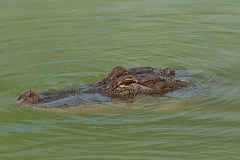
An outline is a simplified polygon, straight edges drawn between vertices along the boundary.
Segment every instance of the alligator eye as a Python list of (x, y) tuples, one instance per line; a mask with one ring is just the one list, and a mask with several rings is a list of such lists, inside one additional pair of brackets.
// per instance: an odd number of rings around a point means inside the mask
[(121, 82), (120, 81), (119, 85), (123, 85), (128, 86), (134, 83), (137, 83), (137, 79), (134, 77), (126, 77), (124, 78), (123, 78)]
[(128, 85), (129, 85), (136, 82), (137, 81), (135, 81), (131, 79), (126, 79), (124, 80), (123, 80), (121, 84)]

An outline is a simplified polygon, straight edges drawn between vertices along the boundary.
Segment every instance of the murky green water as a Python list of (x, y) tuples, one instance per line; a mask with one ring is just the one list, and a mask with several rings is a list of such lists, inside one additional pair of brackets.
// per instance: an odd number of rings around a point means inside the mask
[[(240, 141), (240, 40), (240, 1), (228, 0), (195, 1), (191, 0), (135, 0), (127, 1), (93, 0), (83, 1), (71, 0), (67, 1), (55, 0), (9, 0), (0, 2), (0, 159), (42, 159), (46, 160), (85, 159), (157, 160), (202, 159), (206, 160), (221, 159), (239, 159)], [(68, 110), (47, 110), (23, 108), (14, 104), (14, 99), (26, 90), (43, 91), (49, 89), (80, 85), (100, 80), (104, 77), (118, 64), (128, 68), (144, 66), (179, 68), (201, 72), (203, 82), (215, 77), (216, 82), (202, 94), (191, 96), (165, 96), (156, 98), (136, 99), (134, 101), (108, 105), (91, 106)]]

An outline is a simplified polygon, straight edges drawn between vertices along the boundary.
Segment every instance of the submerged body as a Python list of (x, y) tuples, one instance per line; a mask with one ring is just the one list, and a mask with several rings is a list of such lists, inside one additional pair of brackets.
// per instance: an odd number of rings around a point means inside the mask
[(163, 69), (159, 68), (145, 67), (126, 69), (120, 66), (116, 66), (108, 75), (108, 76), (101, 81), (83, 86), (65, 89), (48, 91), (44, 92), (35, 92), (31, 90), (26, 92), (21, 95), (16, 99), (16, 103), (28, 107), (45, 107), (50, 108), (54, 107), (58, 108), (67, 107), (71, 107), (90, 104), (104, 103), (111, 102), (116, 100), (120, 100), (132, 98), (139, 95), (162, 95), (185, 87), (189, 85), (189, 81), (176, 78), (175, 74), (175, 70), (167, 68)]

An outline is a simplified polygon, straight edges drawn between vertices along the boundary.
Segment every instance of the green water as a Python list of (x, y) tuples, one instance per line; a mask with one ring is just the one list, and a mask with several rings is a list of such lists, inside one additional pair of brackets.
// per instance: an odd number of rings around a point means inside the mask
[[(240, 1), (228, 0), (148, 0), (112, 1), (108, 0), (86, 1), (71, 0), (67, 1), (59, 0), (9, 0), (0, 2), (0, 159), (49, 160), (82, 159), (139, 160), (171, 160), (202, 159), (206, 160), (223, 159), (239, 160), (240, 152), (240, 63)], [(138, 98), (132, 101), (106, 105), (86, 106), (68, 110), (50, 110), (23, 108), (14, 104), (14, 99), (22, 93), (28, 90), (42, 91), (70, 86), (82, 85), (103, 79), (117, 64), (128, 68), (144, 66), (177, 68), (186, 69), (201, 73), (202, 84), (214, 77), (216, 82), (203, 93), (195, 96), (167, 96), (142, 99)]]

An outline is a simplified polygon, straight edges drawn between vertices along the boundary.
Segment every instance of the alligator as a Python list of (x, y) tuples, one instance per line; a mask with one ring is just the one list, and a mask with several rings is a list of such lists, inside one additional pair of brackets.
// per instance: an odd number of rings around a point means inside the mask
[(91, 104), (101, 104), (121, 100), (126, 100), (137, 96), (146, 95), (163, 95), (167, 93), (175, 91), (186, 87), (190, 85), (190, 81), (185, 79), (186, 80), (176, 77), (176, 73), (177, 69), (163, 68), (142, 67), (138, 68), (133, 68), (127, 69), (121, 66), (117, 66), (101, 81), (85, 85), (62, 89), (52, 90), (41, 92), (36, 92), (31, 90), (24, 93), (18, 97), (15, 101), (16, 103), (25, 107), (33, 107), (56, 108), (65, 108)]

